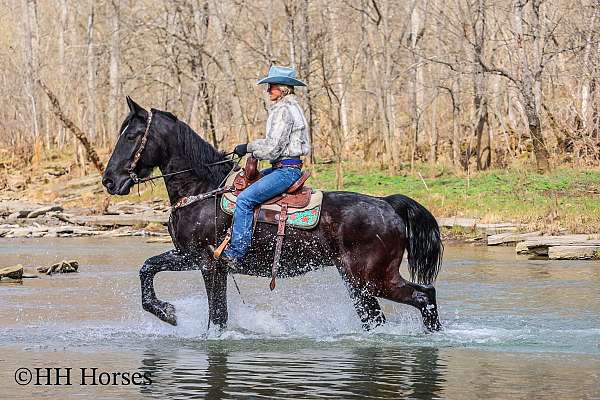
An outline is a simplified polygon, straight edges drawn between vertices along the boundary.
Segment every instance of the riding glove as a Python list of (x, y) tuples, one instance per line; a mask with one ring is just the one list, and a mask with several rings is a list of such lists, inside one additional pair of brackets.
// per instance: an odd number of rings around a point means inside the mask
[(248, 145), (246, 144), (238, 144), (235, 148), (233, 152), (240, 157), (242, 157), (246, 154), (248, 153), (247, 148)]

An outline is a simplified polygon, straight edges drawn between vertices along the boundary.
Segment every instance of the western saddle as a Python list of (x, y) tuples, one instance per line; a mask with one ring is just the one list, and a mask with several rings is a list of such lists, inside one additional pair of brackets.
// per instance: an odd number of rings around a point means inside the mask
[[(274, 291), (275, 285), (275, 280), (279, 266), (279, 259), (281, 254), (288, 212), (288, 208), (302, 208), (307, 206), (311, 200), (312, 188), (304, 185), (311, 174), (305, 171), (296, 182), (291, 185), (285, 192), (268, 200), (262, 204), (257, 206), (254, 211), (254, 228), (258, 220), (260, 209), (262, 205), (278, 205), (282, 209), (279, 213), (272, 216), (278, 227), (275, 253), (272, 268), (272, 278), (270, 284), (270, 289)], [(235, 177), (233, 183), (233, 193), (236, 197), (245, 189), (250, 186), (263, 176), (258, 169), (258, 159), (251, 155), (247, 160), (245, 166)], [(223, 241), (214, 252), (215, 259), (220, 258), (221, 254), (231, 239), (231, 227), (230, 227)]]
[[(306, 206), (310, 200), (310, 196), (312, 192), (311, 187), (305, 187), (304, 184), (310, 176), (310, 172), (304, 171), (299, 179), (287, 189), (285, 193), (268, 200), (264, 204), (276, 204), (282, 206), (286, 205), (292, 208), (301, 208)], [(245, 167), (236, 176), (233, 183), (235, 190), (234, 195), (239, 195), (242, 191), (262, 177), (262, 175), (258, 169), (258, 161), (254, 156), (250, 156), (246, 162)]]

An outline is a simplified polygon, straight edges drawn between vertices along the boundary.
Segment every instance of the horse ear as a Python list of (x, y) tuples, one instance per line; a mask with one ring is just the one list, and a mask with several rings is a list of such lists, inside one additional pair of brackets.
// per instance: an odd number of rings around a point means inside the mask
[(143, 114), (144, 109), (135, 102), (131, 97), (127, 96), (126, 97), (128, 106), (131, 112), (135, 114)]

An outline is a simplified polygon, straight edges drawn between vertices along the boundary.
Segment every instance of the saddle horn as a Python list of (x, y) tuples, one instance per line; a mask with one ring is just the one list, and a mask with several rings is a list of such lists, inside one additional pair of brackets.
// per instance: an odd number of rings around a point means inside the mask
[(245, 170), (245, 175), (247, 180), (251, 182), (257, 179), (259, 171), (258, 170), (258, 159), (252, 155), (250, 155), (247, 160), (246, 163), (244, 170)]

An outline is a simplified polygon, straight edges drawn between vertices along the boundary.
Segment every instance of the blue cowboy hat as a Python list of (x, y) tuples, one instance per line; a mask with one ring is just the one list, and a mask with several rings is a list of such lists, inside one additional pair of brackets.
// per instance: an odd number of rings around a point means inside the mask
[(306, 86), (305, 83), (295, 78), (296, 77), (296, 73), (295, 69), (289, 67), (275, 66), (271, 66), (267, 77), (260, 79), (256, 84), (282, 84), (292, 86)]

